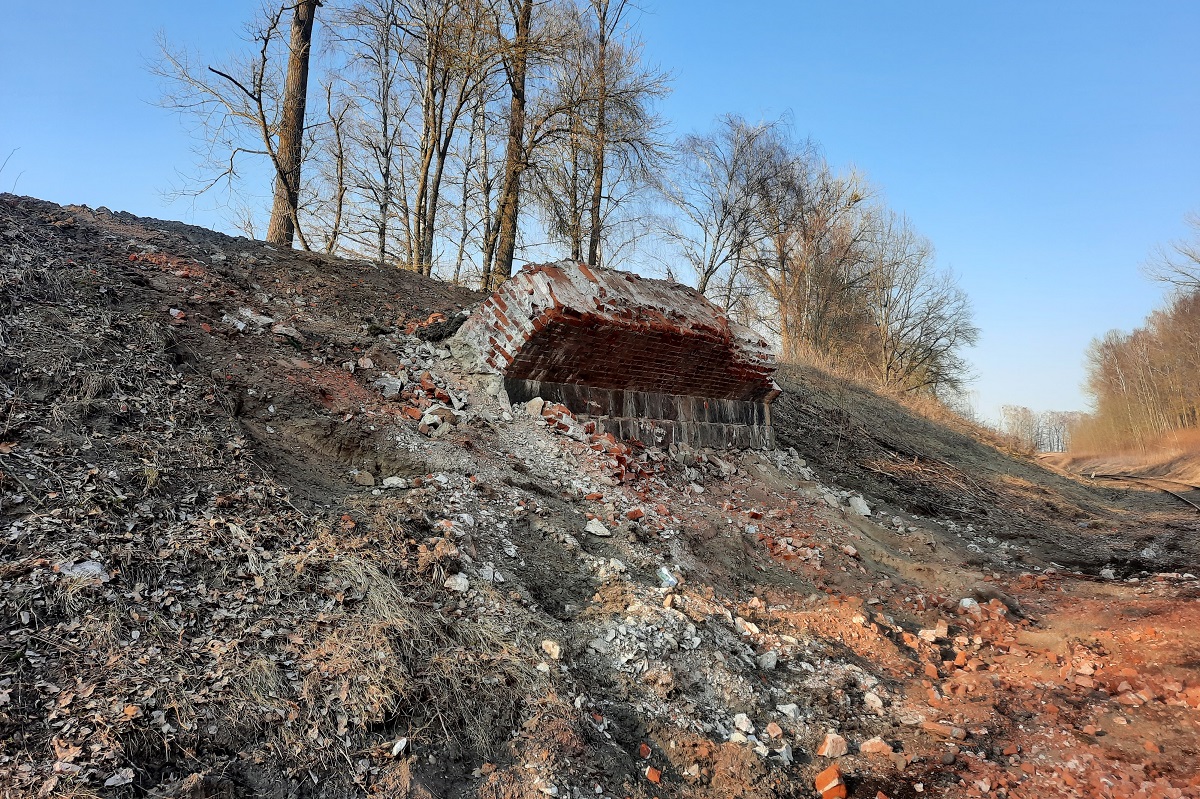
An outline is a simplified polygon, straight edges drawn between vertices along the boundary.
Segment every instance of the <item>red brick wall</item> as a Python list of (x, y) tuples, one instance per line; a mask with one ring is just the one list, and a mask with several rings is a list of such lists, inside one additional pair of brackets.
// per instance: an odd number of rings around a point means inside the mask
[(647, 279), (628, 273), (565, 262), (526, 267), (486, 301), (464, 325), (459, 335), (478, 349), (487, 365), (498, 373), (513, 378), (669, 394), (769, 402), (779, 392), (772, 378), (775, 367), (769, 344), (753, 332), (735, 325), (697, 291), (671, 282)]

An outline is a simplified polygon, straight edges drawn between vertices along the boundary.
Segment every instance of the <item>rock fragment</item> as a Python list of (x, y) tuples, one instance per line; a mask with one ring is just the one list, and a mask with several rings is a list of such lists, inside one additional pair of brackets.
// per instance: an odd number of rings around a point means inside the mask
[(612, 537), (612, 531), (602, 522), (598, 519), (590, 519), (585, 526), (585, 531), (593, 535), (600, 537)]
[(373, 381), (372, 386), (378, 390), (385, 399), (392, 399), (398, 396), (404, 389), (406, 385), (405, 381), (389, 374), (385, 374)]
[(845, 739), (841, 736), (835, 733), (829, 732), (825, 737), (821, 745), (817, 751), (817, 755), (822, 757), (835, 758), (845, 755), (848, 751), (848, 745)]
[(776, 710), (794, 722), (799, 720), (800, 716), (799, 706), (793, 703), (789, 703), (787, 704), (781, 704), (776, 706)]
[(876, 736), (865, 741), (859, 746), (860, 753), (867, 754), (878, 754), (889, 755), (893, 754), (894, 749), (880, 737)]

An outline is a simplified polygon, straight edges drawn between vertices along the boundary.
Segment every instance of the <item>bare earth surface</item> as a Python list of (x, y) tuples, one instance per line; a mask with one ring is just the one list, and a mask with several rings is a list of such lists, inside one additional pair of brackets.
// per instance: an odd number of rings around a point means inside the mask
[(811, 369), (785, 369), (773, 414), (781, 449), (772, 453), (663, 452), (601, 440), (506, 403), (484, 379), (466, 374), (438, 337), (479, 295), (410, 274), (289, 251), (182, 225), (0, 194), (0, 794), (10, 796), (341, 797), (816, 797), (815, 775), (836, 765), (851, 797), (1179, 797), (1200, 795), (1200, 515), (1168, 495), (1076, 478), (995, 449), (958, 422), (937, 423)]

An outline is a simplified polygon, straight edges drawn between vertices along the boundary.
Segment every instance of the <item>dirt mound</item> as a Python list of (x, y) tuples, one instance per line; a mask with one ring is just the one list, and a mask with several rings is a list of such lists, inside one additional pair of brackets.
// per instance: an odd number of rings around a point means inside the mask
[(934, 422), (892, 400), (809, 367), (782, 368), (778, 379), (785, 391), (773, 411), (780, 445), (794, 447), (824, 478), (856, 488), (883, 503), (883, 513), (898, 511), (943, 519), (942, 527), (969, 547), (967, 558), (975, 566), (1056, 566), (1095, 575), (1107, 567), (1127, 576), (1142, 572), (1193, 570), (1200, 561), (1200, 518), (1168, 497), (1148, 491), (1128, 492), (1114, 486), (1047, 468), (1040, 459), (1027, 457), (981, 440), (988, 434), (953, 418)]
[[(778, 402), (777, 430), (798, 452), (716, 453), (679, 447), (668, 450), (586, 434), (562, 411), (509, 403), (498, 383), (467, 374), (439, 340), (479, 296), (407, 273), (270, 247), (181, 225), (0, 195), (0, 521), (0, 794), (19, 796), (259, 796), (682, 797), (815, 796), (815, 776), (835, 763), (852, 796), (1182, 796), (1196, 788), (1199, 700), (1196, 577), (1160, 569), (1131, 581), (1067, 576), (1048, 561), (1093, 568), (1101, 560), (1067, 550), (1104, 545), (1117, 563), (1143, 506), (999, 455), (863, 392), (799, 372)], [(821, 747), (831, 731), (847, 751)]]

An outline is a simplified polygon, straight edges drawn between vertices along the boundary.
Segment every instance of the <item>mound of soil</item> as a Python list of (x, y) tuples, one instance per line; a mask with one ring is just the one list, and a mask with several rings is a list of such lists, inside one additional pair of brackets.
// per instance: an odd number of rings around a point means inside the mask
[(0, 194), (0, 794), (17, 796), (336, 797), (813, 797), (817, 774), (836, 764), (852, 796), (1182, 796), (1200, 786), (1199, 580), (1172, 566), (1194, 555), (1187, 515), (1164, 500), (1070, 480), (812, 370), (787, 371), (774, 417), (782, 451), (731, 453), (620, 444), (509, 401), (495, 380), (465, 372), (442, 340), (479, 295), (405, 272), (271, 247), (174, 223)]
[(1200, 516), (1163, 493), (1135, 491), (1051, 469), (1041, 460), (1005, 450), (994, 435), (947, 414), (935, 422), (888, 398), (809, 367), (789, 366), (782, 369), (778, 381), (785, 391), (772, 409), (780, 445), (794, 447), (824, 477), (883, 500), (884, 509), (948, 519), (957, 524), (946, 529), (980, 548), (972, 559), (980, 566), (996, 563), (1050, 565), (1094, 575), (1109, 567), (1126, 577), (1143, 572), (1194, 570), (1200, 562)]

